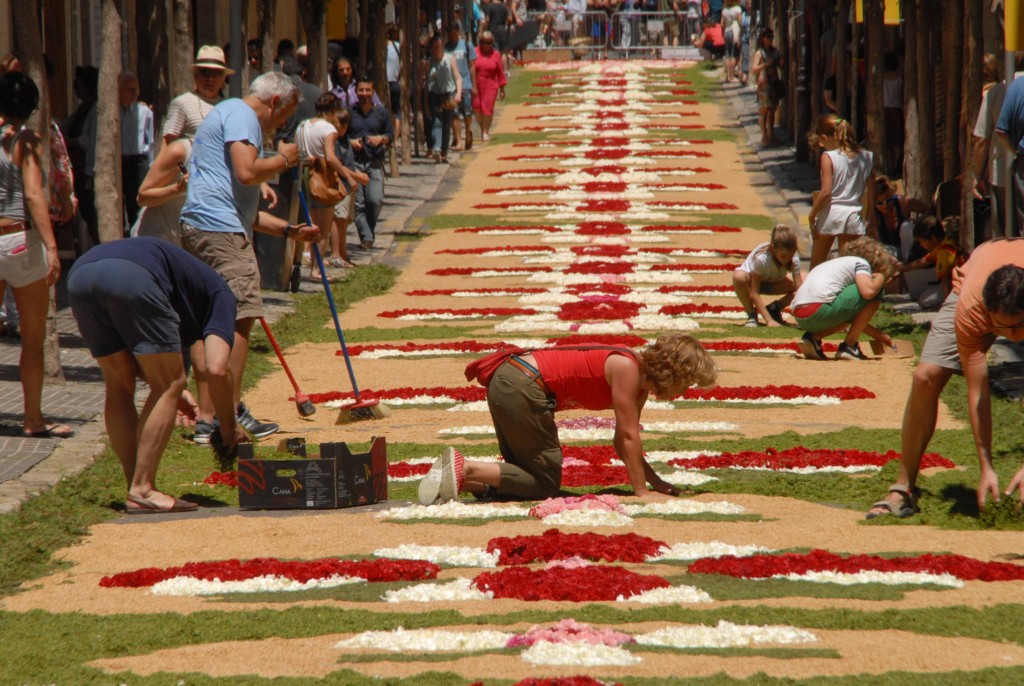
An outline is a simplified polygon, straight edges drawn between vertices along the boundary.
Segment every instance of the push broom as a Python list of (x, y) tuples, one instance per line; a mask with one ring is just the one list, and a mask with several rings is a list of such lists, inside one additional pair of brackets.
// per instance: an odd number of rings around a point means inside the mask
[(316, 411), (316, 407), (311, 401), (307, 395), (302, 392), (286, 361), (282, 352), (269, 326), (264, 318), (260, 316), (259, 320), (264, 330), (266, 335), (272, 346), (294, 390), (296, 408), (301, 416), (306, 417), (313, 415)]
[[(354, 396), (353, 401), (340, 407), (340, 413), (336, 423), (344, 423), (366, 419), (382, 419), (390, 416), (390, 410), (377, 399), (373, 398), (363, 398), (358, 386), (333, 297), (323, 261), (318, 244), (314, 242), (311, 246), (312, 251), (319, 268), (321, 278), (334, 323), (342, 353), (344, 357)], [(296, 179), (300, 204), (306, 223), (312, 225), (305, 194), (301, 186), (301, 182), (296, 172)]]

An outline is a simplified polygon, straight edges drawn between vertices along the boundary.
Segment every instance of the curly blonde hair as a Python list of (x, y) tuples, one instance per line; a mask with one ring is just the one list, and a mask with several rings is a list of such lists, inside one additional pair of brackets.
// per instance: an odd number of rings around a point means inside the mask
[(640, 357), (644, 363), (644, 377), (654, 385), (656, 394), (661, 394), (677, 382), (683, 382), (687, 388), (695, 384), (699, 386), (709, 386), (715, 383), (718, 371), (712, 358), (696, 339), (689, 335), (678, 333), (661, 335), (657, 341), (640, 352)]
[(867, 237), (862, 237), (848, 243), (841, 251), (841, 256), (854, 256), (862, 258), (870, 264), (873, 273), (884, 273), (887, 277), (891, 276), (893, 268), (893, 258), (878, 241)]

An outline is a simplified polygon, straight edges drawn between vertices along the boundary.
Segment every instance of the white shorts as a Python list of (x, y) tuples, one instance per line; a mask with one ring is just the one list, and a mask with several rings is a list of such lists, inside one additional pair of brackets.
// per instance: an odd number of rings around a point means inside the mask
[(0, 237), (0, 279), (14, 288), (21, 288), (44, 278), (48, 271), (45, 248), (37, 231), (30, 229)]
[(860, 213), (860, 209), (842, 208), (833, 208), (826, 214), (820, 214), (816, 223), (817, 232), (821, 235), (843, 235), (862, 236), (866, 235), (866, 227)]

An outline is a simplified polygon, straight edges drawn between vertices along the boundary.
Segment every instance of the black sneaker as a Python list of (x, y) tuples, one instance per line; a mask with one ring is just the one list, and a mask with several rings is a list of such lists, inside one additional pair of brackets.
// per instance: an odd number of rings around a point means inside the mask
[(822, 349), (820, 341), (813, 336), (810, 332), (806, 332), (798, 343), (800, 349), (806, 359), (823, 361), (827, 359)]
[(747, 319), (743, 325), (744, 327), (755, 328), (759, 326), (757, 317), (756, 312), (748, 312), (747, 315)]
[(858, 344), (849, 345), (844, 342), (839, 344), (835, 359), (840, 360), (866, 360), (868, 359), (861, 351)]
[(784, 325), (786, 323), (782, 317), (783, 306), (777, 301), (766, 306), (766, 310), (773, 320), (780, 324)]
[(212, 436), (214, 432), (219, 430), (219, 422), (215, 419), (211, 422), (207, 422), (201, 419), (196, 421), (193, 438), (193, 440), (196, 444), (205, 445), (210, 444)]
[(238, 405), (238, 412), (236, 416), (236, 420), (240, 426), (255, 438), (262, 438), (271, 435), (279, 430), (279, 424), (268, 422), (261, 422), (253, 417), (243, 402)]

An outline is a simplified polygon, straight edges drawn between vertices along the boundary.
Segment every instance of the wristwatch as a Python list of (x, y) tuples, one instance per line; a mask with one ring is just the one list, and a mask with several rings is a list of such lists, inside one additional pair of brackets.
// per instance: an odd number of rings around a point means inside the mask
[(283, 237), (288, 238), (294, 229), (295, 228), (291, 223), (287, 223), (283, 230)]

